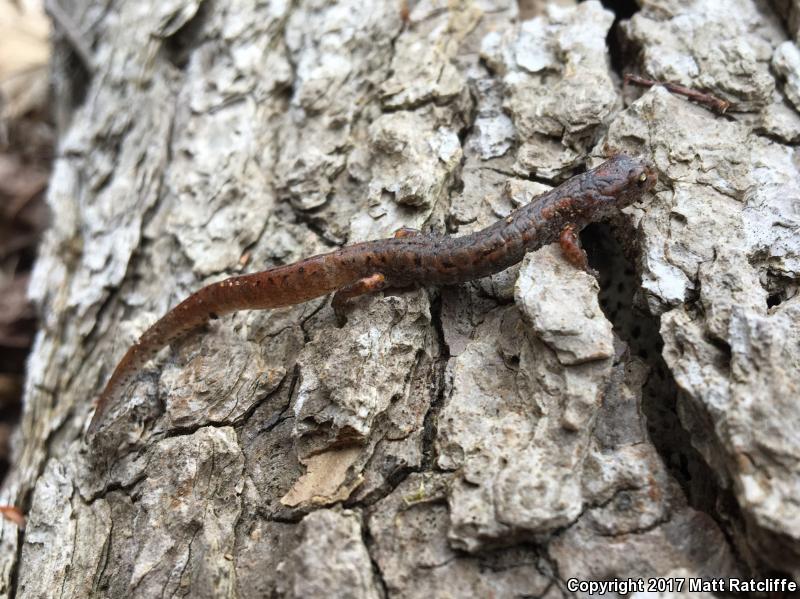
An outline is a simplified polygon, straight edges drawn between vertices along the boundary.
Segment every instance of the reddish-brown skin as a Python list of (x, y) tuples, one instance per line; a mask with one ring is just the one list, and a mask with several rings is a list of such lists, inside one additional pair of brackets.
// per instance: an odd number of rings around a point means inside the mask
[(275, 308), (297, 304), (336, 291), (333, 304), (339, 312), (348, 298), (388, 287), (398, 288), (425, 285), (445, 285), (461, 283), (498, 272), (520, 261), (527, 252), (559, 240), (567, 258), (579, 267), (586, 268), (585, 255), (577, 242), (577, 232), (591, 222), (601, 220), (642, 197), (656, 183), (656, 173), (649, 161), (617, 155), (594, 169), (574, 177), (485, 229), (460, 237), (416, 234), (413, 230), (401, 229), (394, 238), (359, 243), (332, 252), (253, 274), (232, 277), (202, 288), (177, 305), (153, 325), (129, 348), (116, 367), (99, 399), (89, 432), (96, 430), (108, 405), (143, 365), (161, 349), (190, 331), (221, 315), (239, 310)]

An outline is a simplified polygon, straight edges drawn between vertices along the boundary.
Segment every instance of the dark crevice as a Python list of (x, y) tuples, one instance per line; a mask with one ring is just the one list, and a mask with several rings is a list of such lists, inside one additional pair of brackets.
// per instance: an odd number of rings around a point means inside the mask
[(57, 115), (56, 119), (60, 130), (64, 131), (73, 114), (84, 102), (93, 74), (91, 46), (80, 34), (76, 24), (72, 22), (67, 23), (59, 21), (58, 17), (52, 11), (48, 11), (53, 23), (53, 28), (51, 60), (51, 73), (58, 73), (53, 78), (54, 89), (53, 94), (66, 101), (66, 113)]
[(14, 599), (17, 595), (21, 565), (22, 550), (24, 543), (24, 528), (17, 528), (17, 541), (15, 558), (11, 566), (11, 571), (9, 577), (9, 598)]
[(383, 598), (387, 598), (391, 596), (386, 582), (383, 576), (381, 568), (373, 554), (373, 549), (376, 543), (373, 539), (366, 520), (366, 514), (362, 513), (362, 521), (361, 525), (362, 541), (365, 547), (370, 560), (374, 577), (378, 584)]
[(623, 246), (617, 239), (635, 239), (634, 231), (615, 232), (611, 225), (596, 223), (586, 228), (581, 237), (592, 267), (599, 271), (601, 309), (612, 323), (616, 334), (628, 345), (630, 354), (643, 360), (649, 367), (649, 375), (642, 389), (642, 407), (649, 437), (669, 472), (682, 487), (690, 506), (713, 517), (724, 531), (726, 526), (717, 509), (719, 501), (730, 494), (718, 485), (715, 475), (692, 444), (688, 431), (684, 429), (678, 414), (678, 388), (673, 376), (662, 356), (663, 342), (659, 331), (660, 319), (645, 312), (634, 304), (634, 296), (640, 282), (631, 258), (637, 253), (635, 248)]
[(756, 127), (753, 131), (754, 134), (762, 138), (775, 144), (795, 148), (800, 147), (800, 140), (788, 140), (784, 137), (766, 130), (760, 127)]
[(732, 554), (744, 572), (748, 572), (757, 561), (738, 540), (736, 530), (744, 527), (743, 518), (731, 490), (725, 489), (721, 486), (716, 475), (693, 445), (691, 435), (683, 426), (678, 413), (680, 391), (662, 355), (663, 341), (660, 335), (660, 319), (635, 306), (634, 295), (641, 284), (632, 260), (640, 251), (631, 245), (623, 245), (618, 239), (636, 239), (635, 232), (621, 222), (617, 231), (606, 223), (597, 223), (585, 228), (581, 238), (588, 253), (590, 265), (599, 271), (601, 308), (612, 323), (616, 334), (628, 345), (630, 354), (643, 360), (649, 366), (649, 375), (642, 389), (642, 408), (649, 437), (670, 474), (681, 486), (689, 506), (710, 516), (718, 525)]
[(766, 303), (768, 308), (772, 308), (777, 306), (781, 304), (785, 299), (781, 293), (776, 293), (768, 295)]
[(383, 483), (378, 487), (372, 491), (360, 497), (347, 499), (342, 503), (345, 507), (350, 508), (363, 507), (367, 508), (372, 507), (390, 495), (412, 474), (424, 472), (418, 467), (402, 466), (398, 465), (395, 469), (385, 475)]
[(211, 2), (200, 2), (197, 12), (185, 23), (165, 39), (162, 48), (167, 60), (180, 70), (185, 69), (193, 52), (203, 41), (201, 36), (203, 28), (208, 18)]
[(615, 16), (614, 22), (609, 30), (606, 41), (612, 68), (615, 72), (621, 75), (628, 63), (623, 46), (620, 42), (621, 37), (619, 25), (621, 21), (630, 19), (639, 9), (636, 0), (600, 0), (605, 8), (614, 12)]
[(762, 285), (767, 294), (766, 305), (768, 309), (774, 308), (797, 296), (800, 289), (800, 281), (782, 275), (774, 273), (762, 263), (755, 262), (751, 261), (752, 265), (760, 272), (764, 272), (765, 276)]
[(313, 510), (306, 508), (307, 509), (298, 508), (296, 515), (292, 516), (280, 516), (266, 512), (266, 511), (257, 508), (253, 513), (253, 515), (264, 520), (266, 522), (290, 525), (296, 525), (300, 524), (307, 514)]
[(143, 469), (137, 476), (127, 483), (123, 483), (118, 481), (109, 484), (105, 486), (99, 491), (82, 501), (87, 505), (91, 505), (100, 499), (105, 499), (111, 492), (120, 492), (130, 497), (131, 495), (130, 491), (136, 488), (143, 481), (148, 478)]
[(299, 322), (300, 330), (302, 330), (304, 346), (312, 341), (312, 334), (308, 328), (309, 322), (316, 318), (330, 303), (327, 296), (325, 296), (317, 300), (317, 305), (311, 307), (310, 311), (302, 316)]
[[(294, 394), (299, 381), (299, 367), (296, 363), (292, 370), (291, 374), (287, 373), (284, 378), (274, 389), (252, 405), (240, 416), (232, 422), (221, 423), (225, 426), (233, 424), (237, 432), (237, 436), (240, 446), (242, 445), (241, 434), (241, 427), (246, 423), (250, 421), (254, 414), (260, 407), (274, 398), (282, 395), (284, 387), (288, 385), (287, 393), (286, 397), (291, 398)], [(259, 429), (259, 434), (269, 433), (286, 420), (293, 418), (293, 415), (285, 415), (290, 408), (290, 402), (287, 402), (283, 409), (273, 418), (269, 421), (263, 424)]]
[(616, 21), (630, 19), (635, 13), (639, 11), (639, 7), (636, 0), (601, 0), (602, 5), (607, 9), (614, 12)]
[(422, 440), (423, 448), (422, 471), (428, 471), (435, 470), (436, 455), (435, 448), (435, 442), (437, 435), (438, 417), (445, 402), (445, 389), (446, 371), (450, 356), (449, 348), (445, 339), (442, 321), (442, 304), (441, 293), (436, 292), (431, 300), (431, 321), (435, 329), (441, 354), (438, 359), (436, 375), (432, 385), (432, 396), (431, 403), (424, 419)]

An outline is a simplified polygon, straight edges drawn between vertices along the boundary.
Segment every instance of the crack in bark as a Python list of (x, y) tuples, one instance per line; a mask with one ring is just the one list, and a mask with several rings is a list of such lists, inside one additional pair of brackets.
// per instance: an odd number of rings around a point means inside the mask
[(17, 595), (21, 563), (21, 559), (24, 540), (24, 530), (17, 528), (17, 542), (14, 561), (11, 566), (11, 572), (9, 576), (9, 598), (14, 599)]
[(445, 395), (447, 368), (450, 358), (450, 350), (445, 337), (442, 319), (442, 305), (441, 294), (437, 293), (431, 303), (431, 322), (435, 330), (440, 350), (440, 355), (437, 366), (438, 370), (435, 380), (435, 393), (423, 421), (422, 451), (423, 459), (420, 471), (436, 470), (436, 457), (435, 444), (437, 433), (438, 417), (445, 403)]
[[(622, 309), (616, 310), (610, 308), (610, 298), (605, 297), (608, 288), (601, 289), (600, 302), (606, 317), (612, 322), (615, 332), (629, 346), (631, 354), (638, 355), (651, 370), (642, 388), (641, 409), (645, 417), (647, 439), (657, 451), (669, 475), (678, 482), (690, 507), (706, 514), (714, 520), (725, 538), (740, 567), (746, 563), (738, 550), (731, 532), (728, 518), (719, 511), (720, 503), (719, 498), (729, 497), (729, 492), (720, 487), (706, 462), (691, 443), (688, 432), (684, 427), (677, 413), (678, 387), (661, 354), (663, 343), (659, 329), (659, 318), (645, 313), (638, 313), (633, 304), (633, 295), (641, 286), (641, 272), (628, 261), (621, 245), (606, 225), (594, 225), (589, 227), (587, 231), (603, 248), (603, 254), (619, 256), (634, 273), (635, 283), (627, 292)], [(712, 496), (700, 495), (704, 492), (693, 479), (700, 478), (712, 487)], [(603, 271), (603, 265), (593, 260), (594, 252), (589, 252), (590, 263), (593, 268)], [(638, 233), (631, 231), (624, 236), (638, 244)], [(628, 326), (630, 322), (637, 322), (638, 333)], [(636, 256), (642, 253), (637, 247), (631, 250)]]
[(75, 498), (76, 490), (74, 486), (69, 502), (70, 506), (70, 519), (75, 521), (75, 524), (71, 546), (69, 564), (67, 565), (62, 579), (59, 597), (63, 597), (66, 583), (73, 566), (77, 544), (78, 534), (78, 520), (74, 518), (75, 511), (73, 504)]
[(114, 524), (113, 516), (109, 518), (110, 523), (108, 534), (104, 543), (103, 549), (101, 552), (102, 558), (99, 571), (95, 570), (95, 574), (92, 586), (93, 591), (99, 591), (101, 582), (108, 566), (110, 559), (111, 549), (113, 544)]
[[(188, 544), (186, 560), (177, 578), (177, 582), (176, 587), (171, 596), (173, 597), (177, 594), (177, 589), (181, 589), (181, 580), (186, 572), (191, 561), (192, 549), (194, 543), (202, 527), (198, 527), (193, 534)], [(169, 578), (166, 585), (162, 589), (161, 597), (164, 598)], [(143, 576), (139, 582), (145, 579)]]
[(85, 504), (90, 506), (94, 504), (97, 500), (104, 499), (112, 492), (121, 492), (129, 497), (132, 495), (128, 492), (136, 487), (147, 478), (146, 471), (146, 464), (139, 473), (128, 483), (123, 483), (118, 481), (112, 482), (106, 485), (99, 491), (82, 500)]
[(373, 578), (378, 583), (381, 596), (385, 599), (391, 596), (388, 586), (377, 558), (372, 554), (376, 543), (371, 534), (368, 524), (365, 520), (365, 515), (363, 510), (359, 510), (361, 517), (361, 527), (362, 541), (372, 566)]

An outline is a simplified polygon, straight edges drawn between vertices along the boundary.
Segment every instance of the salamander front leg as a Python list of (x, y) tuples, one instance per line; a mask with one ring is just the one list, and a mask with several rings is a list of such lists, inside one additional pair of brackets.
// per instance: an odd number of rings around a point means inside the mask
[(568, 261), (577, 267), (591, 274), (595, 274), (589, 266), (587, 256), (580, 243), (575, 226), (570, 224), (565, 227), (562, 231), (559, 238), (559, 243), (564, 256)]
[(401, 238), (408, 237), (417, 236), (421, 234), (420, 230), (408, 227), (401, 227), (395, 231), (393, 237), (396, 238)]
[(386, 280), (383, 274), (377, 273), (367, 277), (363, 278), (348, 286), (342, 288), (335, 292), (332, 302), (333, 309), (338, 321), (342, 324), (345, 320), (344, 312), (347, 304), (352, 298), (365, 294), (380, 291), (386, 287)]

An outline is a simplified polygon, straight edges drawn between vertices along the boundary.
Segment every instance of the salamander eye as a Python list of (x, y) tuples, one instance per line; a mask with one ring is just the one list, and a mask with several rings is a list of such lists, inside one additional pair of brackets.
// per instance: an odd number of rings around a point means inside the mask
[(646, 172), (643, 172), (638, 176), (637, 181), (638, 185), (641, 186), (646, 182), (648, 178)]

